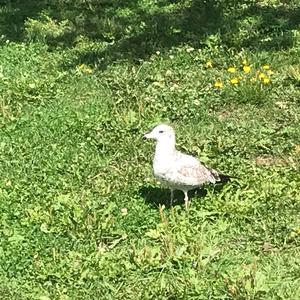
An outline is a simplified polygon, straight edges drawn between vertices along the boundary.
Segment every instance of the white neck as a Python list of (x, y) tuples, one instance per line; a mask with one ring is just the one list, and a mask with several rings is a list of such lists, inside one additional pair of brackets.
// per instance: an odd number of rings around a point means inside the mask
[(175, 136), (170, 136), (168, 139), (160, 140), (157, 141), (155, 152), (155, 160), (163, 160), (171, 155), (175, 152)]

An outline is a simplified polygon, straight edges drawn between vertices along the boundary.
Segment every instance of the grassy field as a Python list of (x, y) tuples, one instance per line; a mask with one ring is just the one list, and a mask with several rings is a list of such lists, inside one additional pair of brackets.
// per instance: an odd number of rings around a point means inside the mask
[[(31, 1), (11, 0), (0, 4), (1, 47), (0, 62), (0, 298), (49, 300), (90, 299), (299, 299), (300, 291), (300, 62), (300, 1), (207, 1), (135, 0), (111, 1), (75, 0)], [(161, 122), (172, 124), (176, 130), (178, 148), (193, 154), (209, 165), (223, 172), (238, 177), (222, 187), (208, 186), (196, 193), (189, 193), (192, 199), (189, 212), (185, 212), (182, 192), (176, 194), (177, 201), (173, 207), (168, 207), (169, 191), (157, 183), (152, 174), (153, 143), (142, 141), (142, 134)]]

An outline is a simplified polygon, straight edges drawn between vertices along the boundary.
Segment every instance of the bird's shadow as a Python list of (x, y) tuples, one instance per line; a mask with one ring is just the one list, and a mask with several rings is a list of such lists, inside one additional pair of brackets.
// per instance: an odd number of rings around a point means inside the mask
[[(140, 195), (144, 198), (146, 203), (150, 204), (151, 206), (158, 207), (159, 205), (163, 205), (169, 209), (171, 205), (170, 200), (170, 190), (165, 188), (156, 187), (148, 186), (144, 186), (139, 189), (139, 191)], [(181, 205), (185, 204), (184, 203), (184, 196), (182, 191), (178, 190), (174, 191), (174, 198), (172, 206)], [(197, 189), (189, 191), (189, 199), (191, 199), (197, 196), (198, 198), (202, 198), (206, 196), (207, 192), (205, 189)]]
[[(144, 198), (145, 202), (149, 204), (154, 207), (159, 207), (159, 205), (163, 205), (167, 208), (171, 208), (170, 197), (171, 199), (170, 189), (163, 188), (159, 187), (148, 186), (144, 186), (139, 189), (140, 195)], [(190, 190), (188, 194), (190, 200), (195, 197), (200, 198), (204, 198), (207, 194), (207, 189), (204, 187), (198, 189)], [(184, 195), (182, 191), (176, 190), (174, 192), (174, 198), (172, 206), (176, 206), (178, 205), (182, 206), (184, 203)], [(218, 183), (213, 186), (213, 190), (216, 192), (220, 192), (226, 183)]]

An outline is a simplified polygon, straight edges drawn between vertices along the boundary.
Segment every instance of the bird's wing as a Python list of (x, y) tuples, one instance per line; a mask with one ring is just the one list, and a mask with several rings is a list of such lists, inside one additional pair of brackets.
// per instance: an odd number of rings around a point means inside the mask
[(204, 165), (198, 160), (192, 156), (183, 154), (179, 152), (177, 154), (177, 158), (175, 162), (175, 169), (181, 182), (184, 184), (194, 186), (201, 185), (205, 183), (215, 183), (218, 179), (218, 172), (214, 170), (208, 168)]

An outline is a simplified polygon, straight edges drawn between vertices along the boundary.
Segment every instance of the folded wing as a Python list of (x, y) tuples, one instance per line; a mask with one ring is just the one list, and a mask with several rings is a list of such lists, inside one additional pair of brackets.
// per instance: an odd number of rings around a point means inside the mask
[(181, 184), (192, 186), (199, 186), (206, 183), (215, 183), (220, 180), (218, 172), (212, 169), (208, 168), (195, 158), (191, 156), (180, 153), (178, 153), (177, 158), (175, 162), (175, 167), (174, 169)]

